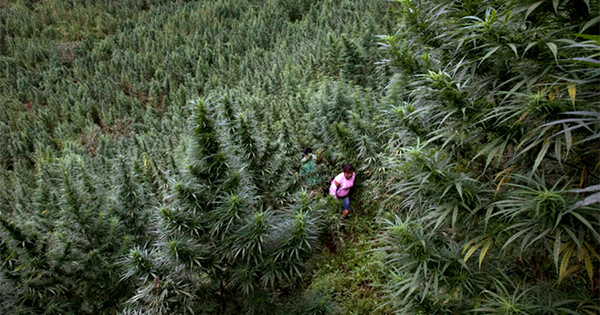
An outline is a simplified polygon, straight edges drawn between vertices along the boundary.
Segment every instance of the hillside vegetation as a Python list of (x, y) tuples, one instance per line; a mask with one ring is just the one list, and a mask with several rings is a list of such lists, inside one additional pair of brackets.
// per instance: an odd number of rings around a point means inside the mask
[[(598, 2), (588, 1), (352, 1), (348, 0), (188, 1), (8, 1), (0, 4), (0, 311), (12, 314), (443, 314), (595, 314), (600, 311), (600, 208), (600, 60)], [(340, 201), (317, 193), (339, 172), (342, 163), (353, 163), (357, 174), (349, 220), (341, 220)], [(309, 188), (298, 171), (305, 146), (316, 149), (319, 184)]]

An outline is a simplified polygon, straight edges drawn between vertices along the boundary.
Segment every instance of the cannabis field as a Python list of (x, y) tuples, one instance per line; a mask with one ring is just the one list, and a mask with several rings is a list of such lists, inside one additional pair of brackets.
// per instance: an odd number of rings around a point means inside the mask
[[(599, 314), (600, 299), (600, 2), (587, 0), (242, 0), (234, 1), (98, 0), (0, 0), (0, 314)], [(341, 218), (341, 201), (322, 194), (344, 163), (353, 163), (356, 174), (349, 219)], [(318, 184), (309, 186), (300, 168), (304, 148), (309, 145), (316, 155)]]

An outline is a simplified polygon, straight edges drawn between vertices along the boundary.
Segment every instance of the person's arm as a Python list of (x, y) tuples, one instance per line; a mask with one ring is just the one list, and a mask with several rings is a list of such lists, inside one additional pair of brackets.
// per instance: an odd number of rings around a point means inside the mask
[(335, 198), (337, 199), (337, 190), (339, 186), (339, 182), (338, 184), (337, 181), (333, 180), (329, 189), (329, 194)]

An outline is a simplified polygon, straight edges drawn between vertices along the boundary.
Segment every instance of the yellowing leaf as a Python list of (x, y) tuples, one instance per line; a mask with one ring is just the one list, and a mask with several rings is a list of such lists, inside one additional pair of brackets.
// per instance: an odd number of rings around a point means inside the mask
[(590, 282), (592, 285), (593, 286), (594, 265), (591, 260), (590, 256), (586, 254), (583, 258), (584, 258), (585, 266)]
[(581, 174), (580, 182), (579, 187), (583, 187), (583, 186), (585, 182), (585, 178), (587, 177), (587, 173), (586, 166), (584, 166), (582, 171)]
[(587, 252), (592, 254), (597, 260), (600, 260), (600, 255), (597, 253), (596, 252), (593, 246), (586, 241), (584, 241), (583, 244), (587, 249)]
[(575, 85), (569, 85), (568, 88), (568, 93), (571, 98), (573, 106), (574, 104), (575, 106), (575, 100), (577, 89)]
[(490, 237), (487, 242), (487, 243), (482, 250), (480, 254), (479, 261), (479, 268), (481, 268), (481, 265), (484, 258), (490, 248), (493, 243), (493, 241), (491, 237)]
[(509, 181), (511, 178), (512, 173), (516, 166), (514, 165), (510, 167), (505, 169), (497, 174), (496, 175), (494, 179), (494, 181), (498, 180), (498, 178), (502, 176), (501, 180), (500, 181), (497, 186), (494, 198), (496, 198), (499, 191), (503, 184)]
[[(466, 262), (472, 255), (482, 244), (482, 243), (473, 244), (469, 243), (463, 250), (463, 254), (465, 250), (470, 247), (470, 248), (465, 255), (463, 259)], [(472, 244), (472, 248), (471, 246)]]
[(560, 284), (565, 277), (572, 271), (568, 272), (567, 273), (568, 269), (569, 261), (573, 253), (575, 248), (574, 247), (575, 245), (571, 242), (569, 242), (564, 245), (560, 250), (561, 253), (562, 251), (562, 259), (560, 264), (559, 273), (558, 283), (560, 286)]

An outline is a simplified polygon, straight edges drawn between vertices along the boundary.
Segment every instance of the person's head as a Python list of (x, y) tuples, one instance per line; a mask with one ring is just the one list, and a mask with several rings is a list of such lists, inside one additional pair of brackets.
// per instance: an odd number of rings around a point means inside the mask
[(343, 172), (346, 179), (350, 179), (354, 174), (354, 169), (352, 165), (353, 164), (343, 164), (342, 167)]
[(304, 155), (308, 155), (308, 154), (312, 153), (312, 148), (308, 147), (307, 146), (304, 150)]

